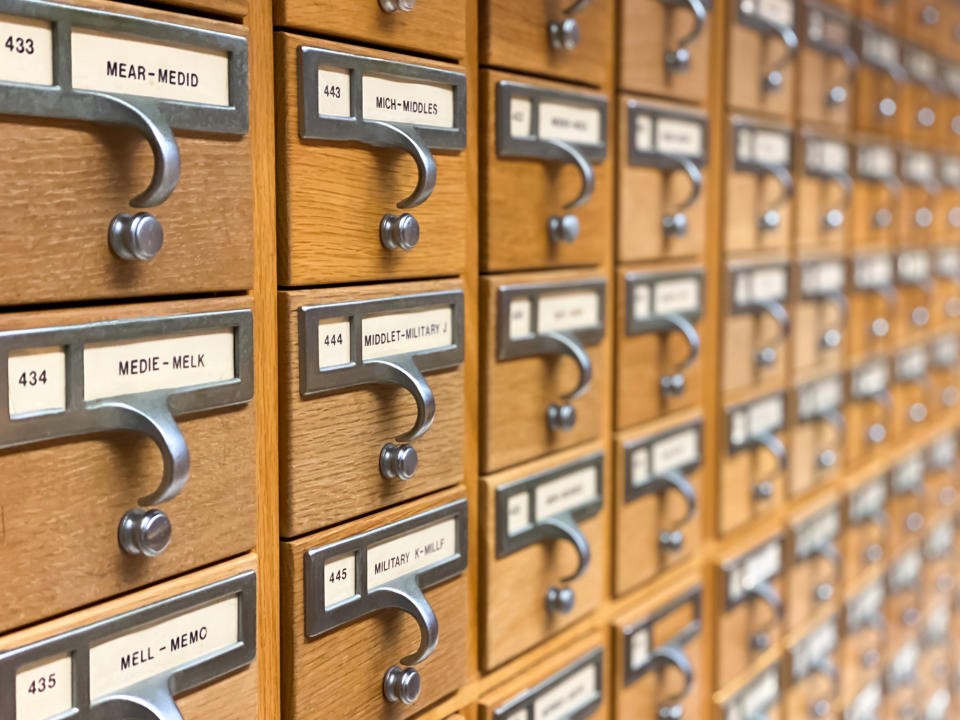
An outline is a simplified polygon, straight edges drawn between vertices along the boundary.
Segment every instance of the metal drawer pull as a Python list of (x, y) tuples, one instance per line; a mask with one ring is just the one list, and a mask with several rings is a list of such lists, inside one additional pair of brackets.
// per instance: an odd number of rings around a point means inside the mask
[(562, 209), (569, 210), (579, 208), (589, 201), (593, 194), (595, 186), (595, 175), (593, 167), (587, 158), (573, 145), (565, 141), (553, 138), (542, 138), (542, 142), (555, 148), (570, 160), (579, 170), (581, 177), (581, 188), (577, 196), (571, 201), (564, 205)]
[(699, 335), (695, 326), (681, 314), (669, 314), (662, 316), (662, 320), (672, 325), (683, 334), (688, 344), (689, 350), (686, 358), (674, 368), (672, 373), (661, 377), (661, 390), (666, 393), (675, 395), (682, 394), (686, 385), (685, 371), (694, 363), (699, 355), (701, 344)]
[(663, 700), (661, 705), (678, 705), (688, 696), (693, 687), (695, 676), (692, 664), (689, 659), (681, 649), (670, 643), (654, 648), (648, 663), (653, 667), (673, 666), (683, 675), (683, 686), (681, 690)]
[[(686, 6), (694, 14), (694, 26), (687, 35), (678, 40), (676, 48), (665, 51), (664, 58), (665, 66), (668, 73), (679, 73), (688, 71), (691, 63), (691, 54), (688, 48), (700, 35), (707, 17), (707, 10), (702, 0), (680, 0), (681, 4)], [(660, 0), (666, 4), (674, 4), (673, 0)]]
[(767, 431), (758, 435), (755, 439), (756, 444), (761, 445), (772, 454), (777, 461), (777, 468), (766, 478), (755, 483), (753, 487), (754, 500), (766, 500), (772, 498), (774, 487), (774, 481), (777, 475), (786, 471), (789, 457), (786, 447), (782, 441), (775, 435)]
[(775, 230), (780, 226), (781, 218), (778, 208), (785, 204), (794, 193), (794, 184), (792, 175), (788, 169), (780, 165), (762, 165), (763, 171), (774, 176), (781, 186), (781, 195), (762, 212), (758, 220), (760, 229), (764, 231)]
[(757, 305), (773, 318), (781, 329), (777, 337), (763, 346), (756, 354), (755, 360), (757, 365), (764, 367), (770, 367), (776, 362), (778, 353), (776, 349), (784, 343), (790, 330), (790, 323), (788, 311), (780, 301), (764, 301)]
[(782, 72), (793, 60), (797, 52), (799, 43), (798, 38), (793, 28), (771, 23), (766, 23), (762, 18), (758, 17), (759, 21), (765, 24), (779, 36), (786, 47), (786, 51), (781, 57), (765, 75), (762, 80), (762, 89), (764, 93), (779, 90), (783, 84), (783, 76)]
[(848, 70), (847, 81), (842, 85), (836, 85), (829, 90), (826, 96), (826, 106), (831, 107), (838, 106), (844, 104), (849, 98), (849, 88), (853, 88), (856, 78), (856, 72), (859, 67), (859, 57), (855, 51), (847, 45), (842, 45), (839, 49), (841, 58)]
[(391, 13), (398, 11), (409, 12), (414, 9), (417, 0), (379, 0), (379, 5), (384, 12)]
[(572, 50), (579, 44), (580, 36), (580, 28), (577, 20), (570, 16), (577, 14), (590, 5), (593, 0), (576, 0), (573, 4), (563, 10), (563, 14), (569, 16), (559, 21), (549, 21), (548, 30), (551, 46), (557, 50)]
[(677, 205), (673, 211), (665, 214), (661, 222), (664, 231), (667, 236), (682, 236), (686, 234), (688, 224), (685, 210), (690, 207), (697, 201), (702, 189), (703, 180), (701, 171), (697, 164), (688, 158), (683, 156), (664, 154), (664, 159), (676, 165), (686, 173), (691, 182), (691, 190), (685, 199)]
[(828, 302), (838, 309), (840, 314), (840, 320), (837, 327), (828, 329), (822, 334), (820, 342), (822, 348), (829, 349), (834, 349), (839, 347), (842, 341), (843, 335), (847, 327), (849, 320), (849, 302), (846, 295), (840, 291), (836, 293), (832, 293), (825, 298)]

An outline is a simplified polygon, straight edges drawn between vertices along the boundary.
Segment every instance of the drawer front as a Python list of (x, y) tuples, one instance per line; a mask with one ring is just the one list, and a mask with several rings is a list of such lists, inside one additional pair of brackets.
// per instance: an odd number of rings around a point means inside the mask
[(931, 254), (925, 249), (903, 249), (896, 255), (898, 307), (894, 328), (895, 336), (900, 344), (904, 344), (915, 336), (919, 336), (928, 329), (931, 313), (933, 282), (933, 270)]
[(845, 701), (843, 713), (844, 720), (871, 720), (875, 718), (886, 718), (885, 709), (885, 698), (882, 678), (876, 678), (864, 685), (851, 686), (849, 690), (845, 690)]
[(706, 115), (679, 106), (638, 100), (621, 94), (619, 103), (621, 152), (618, 156), (618, 260), (622, 262), (701, 257), (706, 245), (706, 200), (704, 186), (709, 153), (708, 141), (709, 129)]
[(607, 462), (600, 445), (594, 444), (480, 479), (485, 537), (481, 594), (483, 665), (489, 671), (580, 619), (598, 607), (603, 598), (603, 569), (607, 555)]
[(923, 575), (922, 570), (923, 557), (919, 544), (893, 556), (887, 572), (887, 589), (886, 616), (889, 646), (895, 650), (908, 641), (913, 641), (921, 629), (922, 610), (921, 597)]
[(277, 88), (284, 95), (278, 106), (278, 277), (280, 285), (314, 285), (456, 274), (464, 268), (468, 218), (466, 140), (467, 126), (466, 78), (459, 66), (278, 32), (277, 36)]
[(782, 687), (781, 678), (783, 660), (778, 660), (741, 684), (724, 687), (716, 695), (714, 717), (718, 720), (737, 720), (738, 718), (763, 717), (769, 720), (779, 720), (783, 717), (791, 717), (786, 715), (781, 706), (786, 694), (786, 688)]
[(729, 64), (727, 100), (730, 107), (747, 112), (755, 112), (787, 118), (793, 113), (793, 107), (798, 41), (795, 28), (796, 20), (795, 0), (777, 0), (769, 3), (753, 2), (738, 4), (736, 12), (731, 13), (729, 33)]
[[(38, 23), (19, 27), (39, 51), (0, 87), (5, 164), (0, 171), (0, 223), (36, 240), (26, 244), (11, 237), (0, 245), (0, 263), (17, 271), (0, 291), (0, 305), (25, 304), (250, 289), (253, 254), (251, 157), (248, 136), (247, 32), (239, 25), (103, 2), (95, 7), (25, 2), (15, 12), (37, 14)], [(70, 79), (51, 59), (53, 54), (68, 57), (76, 70)]]
[(792, 523), (788, 536), (790, 562), (787, 577), (787, 625), (789, 629), (796, 629), (840, 595), (841, 571), (841, 559), (840, 550), (841, 510), (838, 502), (834, 501), (827, 506)]
[(336, 528), (281, 544), (281, 654), (285, 677), (283, 701), (284, 716), (296, 720), (304, 718), (408, 717), (462, 686), (467, 678), (468, 582), (465, 574), (467, 559), (467, 506), (462, 489), (458, 488), (408, 503)]
[(822, 3), (809, 0), (802, 3), (799, 28), (805, 42), (798, 55), (799, 89), (797, 111), (801, 122), (826, 124), (842, 130), (851, 126), (853, 113), (855, 73), (858, 61), (854, 45), (854, 29), (852, 17), (832, 3)]
[(641, 268), (618, 270), (616, 386), (616, 427), (622, 429), (700, 404), (702, 381), (701, 337), (703, 326), (705, 281), (702, 268), (694, 266), (657, 267), (652, 269)]
[(708, 1), (688, 6), (655, 0), (626, 0), (620, 4), (620, 21), (618, 25), (620, 54), (618, 87), (636, 92), (668, 97), (702, 104), (706, 102), (709, 78), (711, 17), (713, 3)]
[(917, 542), (921, 537), (925, 526), (923, 500), (926, 476), (924, 455), (917, 453), (900, 460), (890, 468), (890, 495), (887, 505), (890, 518), (890, 541), (892, 549), (899, 550), (906, 544)]
[(613, 227), (613, 206), (614, 156), (612, 138), (613, 119), (606, 96), (567, 84), (539, 81), (533, 84), (525, 76), (490, 70), (480, 72), (483, 102), (481, 125), (485, 130), (481, 154), (480, 240), (482, 272), (602, 264), (609, 257)]
[(802, 132), (798, 139), (798, 166), (796, 196), (797, 217), (795, 242), (798, 252), (825, 250), (842, 251), (846, 244), (850, 223), (848, 219), (853, 188), (851, 147), (839, 136), (825, 133)]
[[(958, 320), (960, 316), (960, 249), (953, 246), (933, 252), (934, 277), (933, 282), (933, 295), (931, 305), (931, 328), (935, 330), (955, 330), (960, 324)], [(939, 362), (940, 365), (954, 364), (953, 358)]]
[(900, 116), (907, 112), (902, 106), (902, 87), (907, 81), (907, 76), (902, 64), (902, 49), (896, 37), (880, 26), (862, 22), (858, 35), (858, 49), (861, 62), (857, 72), (856, 89), (856, 126), (858, 130), (886, 135), (892, 137), (896, 135)]
[(937, 515), (941, 513), (955, 510), (957, 501), (957, 481), (958, 477), (957, 450), (958, 437), (955, 431), (951, 431), (938, 437), (925, 449), (927, 471), (924, 486), (924, 501), (926, 512), (931, 515)]
[(844, 384), (842, 375), (836, 374), (821, 377), (798, 386), (792, 394), (790, 445), (792, 449), (789, 478), (789, 492), (792, 497), (799, 497), (816, 485), (820, 485), (839, 475), (844, 465), (844, 447), (846, 427), (844, 412)]
[(26, 629), (0, 638), (0, 682), (12, 691), (0, 698), (0, 710), (6, 718), (45, 718), (79, 712), (79, 717), (105, 711), (131, 718), (154, 712), (187, 720), (199, 720), (213, 715), (230, 720), (243, 720), (256, 716), (258, 705), (256, 594), (255, 556), (246, 556)]
[(849, 241), (854, 248), (879, 246), (886, 247), (894, 245), (898, 223), (900, 183), (898, 172), (898, 158), (895, 149), (878, 138), (866, 137), (856, 143), (855, 152), (855, 175), (850, 210)]
[(926, 246), (932, 244), (934, 233), (934, 219), (935, 199), (940, 190), (935, 159), (933, 153), (919, 150), (905, 150), (900, 153), (900, 174), (904, 183), (903, 189), (900, 195), (900, 210), (898, 214), (900, 238), (900, 243), (906, 246)]
[(856, 255), (852, 258), (848, 297), (850, 302), (850, 331), (847, 336), (850, 357), (857, 358), (869, 354), (882, 352), (893, 345), (893, 332), (899, 305), (894, 256), (886, 253), (865, 253)]
[(253, 403), (252, 313), (247, 300), (226, 298), (22, 313), (0, 318), (0, 360), (6, 367), (1, 404), (8, 406), (0, 420), (0, 504), (5, 518), (0, 597), (6, 609), (0, 627), (6, 630), (109, 597), (248, 550), (255, 545), (255, 411)]
[(861, 586), (855, 591), (851, 590), (845, 604), (844, 636), (842, 652), (841, 676), (847, 697), (879, 677), (883, 670), (883, 662), (886, 649), (886, 632), (884, 610), (886, 591), (884, 581), (882, 577)]
[(280, 293), (282, 378), (281, 423), (281, 536), (295, 536), (395, 504), (460, 482), (463, 470), (464, 404), (463, 355), (464, 351), (463, 294), (458, 280), (442, 280)]
[(886, 718), (890, 719), (908, 717), (917, 712), (919, 696), (919, 667), (920, 649), (915, 638), (907, 641), (893, 643), (891, 653), (885, 669), (885, 688), (886, 700), (885, 704)]
[(584, 271), (561, 271), (482, 277), (480, 290), (482, 343), (480, 396), (481, 440), (481, 472), (487, 473), (598, 437), (607, 408), (605, 401), (610, 342), (605, 327), (606, 278)]
[(853, 582), (867, 572), (880, 567), (886, 558), (890, 519), (887, 509), (888, 487), (888, 476), (884, 473), (875, 474), (872, 470), (864, 479), (858, 479), (847, 495), (846, 503), (846, 518), (844, 534), (844, 559), (843, 566), (845, 587), (850, 587)]
[(280, 27), (295, 28), (327, 36), (342, 37), (361, 42), (370, 42), (437, 57), (464, 58), (466, 51), (466, 36), (467, 0), (453, 0), (449, 2), (434, 0), (414, 0), (409, 11), (403, 6), (408, 4), (392, 0), (356, 2), (352, 0), (324, 0), (318, 3), (305, 0), (279, 0), (274, 5), (274, 24)]
[(619, 434), (616, 444), (616, 471), (613, 500), (614, 514), (614, 587), (617, 595), (626, 593), (670, 568), (688, 560), (700, 550), (701, 518), (700, 509), (703, 484), (702, 458), (704, 423), (699, 413), (691, 412), (643, 426), (640, 430)]
[(888, 357), (878, 356), (852, 367), (849, 374), (847, 414), (848, 426), (846, 441), (846, 458), (851, 467), (866, 462), (876, 447), (892, 436), (893, 430), (892, 365)]
[(839, 670), (840, 654), (840, 622), (836, 615), (818, 624), (794, 643), (787, 651), (788, 662), (789, 688), (786, 694), (786, 718), (824, 717), (839, 717), (842, 693)]
[(608, 86), (612, 81), (615, 4), (612, 0), (593, 0), (589, 3), (571, 3), (559, 0), (534, 3), (517, 3), (512, 0), (484, 0), (480, 5), (481, 28), (479, 41), (481, 65), (510, 68), (521, 72), (583, 82), (595, 86)]
[(846, 293), (847, 279), (847, 265), (842, 257), (828, 257), (800, 262), (794, 266), (796, 295), (793, 311), (792, 342), (794, 375), (808, 374), (812, 370), (841, 369), (846, 347), (845, 341), (849, 319), (849, 305)]
[(927, 345), (915, 345), (900, 351), (894, 357), (894, 385), (892, 390), (895, 404), (894, 433), (897, 437), (905, 437), (921, 428), (930, 415), (933, 400), (931, 382), (929, 376), (929, 360)]
[[(950, 513), (928, 522), (928, 530), (923, 542), (924, 567), (923, 574), (923, 598), (928, 604), (932, 602), (943, 605), (949, 602), (954, 588), (953, 568), (956, 562), (954, 517)], [(938, 635), (934, 626), (934, 620), (939, 621), (940, 615), (927, 619), (930, 626), (928, 634), (932, 638), (948, 636), (946, 631)]]

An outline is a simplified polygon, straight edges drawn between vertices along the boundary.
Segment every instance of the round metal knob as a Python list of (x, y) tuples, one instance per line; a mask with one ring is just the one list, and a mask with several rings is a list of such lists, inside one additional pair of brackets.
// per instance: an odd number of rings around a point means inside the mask
[(116, 215), (111, 222), (108, 231), (108, 240), (112, 251), (119, 257), (126, 260), (138, 260), (147, 261), (153, 259), (161, 250), (163, 243), (163, 230), (161, 224), (151, 213), (141, 212), (134, 215), (123, 213)]
[(921, 18), (924, 23), (928, 25), (934, 25), (938, 23), (940, 18), (940, 13), (938, 8), (929, 4), (923, 8), (921, 12)]
[(927, 416), (927, 407), (922, 403), (913, 403), (909, 409), (908, 414), (912, 422), (917, 423), (923, 422)]
[(931, 209), (924, 207), (916, 209), (915, 216), (915, 224), (921, 228), (929, 228), (933, 222), (933, 213)]
[(688, 228), (688, 222), (686, 214), (682, 212), (665, 215), (662, 219), (662, 226), (666, 235), (684, 236)]
[(883, 208), (876, 211), (874, 215), (874, 223), (876, 227), (881, 229), (889, 227), (892, 223), (893, 218), (892, 213), (889, 209)]
[(383, 216), (380, 225), (380, 239), (384, 248), (394, 250), (394, 249), (409, 250), (416, 246), (420, 238), (420, 225), (413, 215), (405, 213), (401, 215), (388, 214)]
[(906, 627), (910, 627), (916, 624), (920, 619), (920, 611), (916, 608), (908, 608), (903, 613), (901, 618), (902, 624)]
[(578, 44), (580, 40), (580, 30), (578, 22), (573, 18), (567, 18), (560, 22), (553, 21), (549, 25), (549, 33), (551, 46), (555, 49), (560, 50), (573, 50)]
[(824, 225), (826, 229), (836, 229), (841, 227), (844, 222), (844, 214), (841, 210), (834, 208), (827, 212), (824, 217)]
[(814, 594), (815, 599), (819, 602), (825, 602), (830, 600), (834, 595), (834, 587), (829, 583), (821, 583), (816, 587)]
[(677, 50), (673, 50), (665, 52), (665, 65), (673, 72), (684, 72), (689, 69), (691, 61), (691, 52), (686, 48), (678, 48)]
[(777, 359), (777, 352), (775, 348), (771, 347), (765, 347), (756, 354), (756, 361), (758, 365), (765, 367), (773, 366)]
[(870, 648), (863, 653), (861, 657), (861, 664), (863, 667), (868, 669), (877, 666), (881, 660), (881, 653), (875, 648)]
[(934, 111), (931, 108), (925, 107), (919, 110), (917, 114), (917, 121), (920, 126), (925, 128), (929, 128), (933, 126), (936, 120)]
[(865, 549), (864, 556), (868, 563), (873, 564), (877, 563), (883, 559), (883, 550), (881, 544), (871, 544)]
[(871, 331), (874, 337), (881, 338), (886, 336), (889, 331), (889, 322), (884, 318), (876, 318), (871, 324)]
[(938, 496), (939, 503), (943, 506), (949, 506), (954, 504), (957, 497), (957, 493), (956, 489), (950, 486), (948, 486), (940, 489)]
[(658, 720), (681, 720), (684, 716), (684, 710), (682, 705), (670, 705), (668, 706), (660, 707), (658, 711)]
[(907, 530), (911, 532), (917, 532), (921, 530), (924, 524), (923, 515), (918, 512), (912, 512), (907, 517), (905, 523)]
[(379, 0), (380, 7), (384, 12), (391, 13), (398, 11), (408, 12), (413, 10), (417, 0)]
[(867, 435), (868, 439), (873, 443), (881, 443), (885, 438), (887, 433), (884, 425), (879, 423), (874, 423), (868, 428)]
[(887, 118), (891, 118), (895, 115), (897, 108), (897, 102), (893, 99), (888, 97), (881, 100), (878, 105), (878, 111), (880, 115)]
[(833, 349), (839, 347), (842, 341), (842, 333), (837, 329), (833, 328), (824, 333), (821, 339), (821, 343), (824, 348)]
[(418, 671), (411, 667), (403, 668), (399, 666), (392, 666), (386, 671), (383, 682), (383, 696), (390, 703), (400, 702), (406, 705), (413, 704), (419, 698), (421, 690), (421, 678)]
[(662, 531), (659, 536), (659, 544), (664, 550), (677, 551), (682, 549), (684, 541), (684, 534), (682, 530)]
[(577, 415), (576, 410), (572, 405), (566, 404), (551, 404), (548, 409), (547, 413), (548, 427), (552, 430), (569, 430), (573, 428), (576, 422)]
[(823, 718), (828, 716), (830, 712), (830, 704), (828, 700), (822, 699), (815, 701), (811, 707), (811, 716), (815, 718)]
[(846, 88), (842, 86), (833, 86), (828, 93), (827, 99), (829, 104), (833, 106), (839, 105), (846, 102), (848, 95)]
[(833, 467), (837, 461), (837, 454), (835, 450), (831, 449), (825, 449), (818, 455), (818, 464), (820, 468), (824, 469)]
[(549, 237), (553, 243), (572, 243), (578, 238), (580, 230), (580, 223), (578, 217), (572, 214), (566, 214), (561, 216), (555, 215), (550, 218), (548, 224)]
[(761, 215), (759, 222), (761, 230), (768, 231), (776, 229), (780, 223), (780, 215), (778, 211), (774, 210), (768, 210)]
[(768, 649), (771, 645), (771, 639), (768, 633), (763, 632), (761, 633), (757, 633), (751, 636), (750, 641), (750, 645), (753, 650), (764, 651)]
[(416, 451), (412, 446), (405, 444), (398, 445), (393, 443), (387, 443), (381, 450), (379, 461), (380, 474), (385, 478), (407, 480), (413, 477), (418, 465), (418, 456)]
[(121, 519), (118, 531), (118, 541), (121, 548), (130, 555), (143, 555), (147, 557), (155, 557), (161, 554), (169, 545), (172, 533), (172, 526), (169, 518), (166, 513), (161, 510), (155, 509), (147, 511), (140, 509), (131, 509), (125, 513)]
[(548, 591), (546, 597), (546, 606), (549, 611), (563, 614), (567, 614), (572, 611), (575, 603), (575, 593), (571, 588), (567, 587), (563, 588), (551, 587)]
[(661, 389), (664, 393), (672, 395), (679, 395), (683, 393), (685, 389), (685, 377), (681, 372), (676, 374), (666, 375), (661, 378)]
[(774, 70), (769, 72), (764, 79), (764, 86), (767, 91), (774, 91), (780, 89), (783, 84), (783, 74), (778, 70)]
[(769, 500), (774, 495), (774, 487), (772, 481), (764, 481), (754, 485), (752, 490), (754, 499), (759, 500)]
[(921, 327), (925, 326), (929, 322), (930, 316), (929, 310), (923, 306), (916, 306), (911, 313), (911, 319), (914, 325)]

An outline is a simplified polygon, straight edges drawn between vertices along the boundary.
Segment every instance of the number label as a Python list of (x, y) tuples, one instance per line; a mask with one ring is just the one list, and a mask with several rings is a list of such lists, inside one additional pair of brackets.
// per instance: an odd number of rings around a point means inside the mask
[(35, 46), (32, 38), (25, 38), (21, 36), (11, 36), (6, 37), (4, 45), (9, 51), (18, 54), (22, 54), (33, 55), (35, 51)]

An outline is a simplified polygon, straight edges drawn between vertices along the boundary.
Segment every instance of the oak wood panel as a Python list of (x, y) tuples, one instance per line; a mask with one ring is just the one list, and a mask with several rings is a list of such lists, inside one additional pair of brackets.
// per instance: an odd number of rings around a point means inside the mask
[(912, 435), (920, 427), (930, 419), (930, 410), (934, 401), (928, 375), (914, 381), (897, 382), (893, 385), (892, 392), (894, 401), (893, 432), (896, 437), (906, 438)]
[(250, 8), (250, 4), (249, 0), (168, 0), (170, 4), (182, 7), (186, 9), (216, 15), (224, 15), (233, 18), (242, 19), (247, 15)]
[(280, 27), (293, 28), (328, 36), (345, 38), (362, 43), (374, 42), (378, 44), (433, 56), (461, 59), (466, 55), (467, 0), (419, 0), (412, 12), (385, 12), (376, 0), (360, 2), (353, 0), (277, 0), (273, 5), (275, 24)]
[(766, 35), (738, 23), (735, 13), (731, 17), (729, 31), (729, 59), (727, 93), (728, 107), (737, 111), (759, 113), (770, 116), (776, 116), (785, 120), (790, 119), (794, 111), (795, 80), (797, 63), (795, 59), (789, 62), (782, 70), (782, 84), (776, 89), (766, 92), (763, 87), (763, 78), (781, 59), (788, 52), (779, 35)]
[(774, 229), (761, 229), (760, 218), (766, 210), (771, 209), (781, 196), (782, 190), (776, 178), (767, 174), (761, 175), (751, 172), (735, 170), (731, 162), (726, 174), (723, 246), (728, 253), (744, 254), (756, 251), (779, 251), (785, 253), (789, 247), (796, 200), (792, 197), (775, 207), (780, 217), (780, 224)]
[[(776, 464), (769, 452), (763, 447), (753, 448), (747, 447), (731, 455), (723, 453), (718, 472), (717, 533), (722, 536), (740, 528), (766, 514), (771, 513), (783, 503), (786, 479), (785, 473), (775, 472)], [(755, 483), (769, 479), (773, 486), (773, 493), (768, 499), (758, 499), (753, 496)], [(784, 430), (775, 434), (783, 443), (788, 444)]]
[(924, 286), (900, 284), (897, 287), (897, 300), (892, 327), (893, 337), (899, 346), (918, 343), (929, 335), (929, 314), (932, 304), (930, 295)]
[[(838, 130), (844, 130), (852, 125), (854, 91), (850, 70), (840, 56), (826, 54), (809, 45), (801, 45), (798, 55), (797, 112), (800, 123), (828, 124)], [(834, 87), (843, 87), (847, 93), (845, 101), (834, 103), (829, 101), (828, 95)]]
[[(770, 647), (776, 647), (782, 636), (782, 629), (770, 607), (760, 600), (747, 599), (729, 609), (722, 610), (717, 617), (717, 629), (716, 652), (713, 659), (716, 682), (723, 687), (744, 671), (765, 652), (751, 647), (751, 638), (758, 633), (766, 633), (771, 643)], [(782, 578), (777, 577), (770, 582), (778, 592), (782, 591)]]
[[(842, 310), (833, 302), (819, 298), (804, 299), (799, 298), (794, 302), (791, 314), (791, 335), (789, 345), (793, 352), (793, 367), (795, 374), (808, 373), (814, 370), (828, 371), (841, 369), (844, 360), (845, 340), (847, 332)], [(840, 330), (843, 338), (837, 347), (826, 347), (823, 342), (824, 334), (830, 330)]]
[[(900, 86), (884, 71), (862, 63), (857, 72), (855, 87), (856, 109), (855, 115), (857, 131), (870, 132), (895, 137), (898, 126), (899, 115), (905, 112), (902, 103)], [(885, 99), (892, 99), (896, 104), (895, 111), (888, 115), (881, 114), (879, 107), (880, 102)], [(883, 0), (874, 0), (879, 3)]]
[(926, 146), (936, 144), (944, 135), (944, 123), (947, 118), (938, 112), (940, 105), (940, 96), (926, 86), (912, 83), (901, 86), (901, 93), (903, 112), (898, 114), (899, 118), (898, 132), (902, 140)]
[(892, 415), (880, 404), (873, 400), (851, 400), (846, 407), (847, 428), (845, 456), (849, 467), (856, 467), (870, 458), (872, 454), (877, 452), (878, 445), (868, 437), (868, 432), (874, 424), (882, 425), (886, 430), (886, 442), (892, 442), (894, 438), (891, 425)]
[(895, 554), (894, 558), (899, 557), (900, 551), (917, 543), (922, 537), (925, 530), (924, 505), (921, 487), (916, 494), (912, 492), (896, 493), (891, 489), (887, 504), (890, 521), (890, 526), (888, 530), (889, 546)]
[[(801, 523), (837, 504), (838, 495), (828, 490), (809, 501), (792, 507), (790, 515), (787, 549), (785, 601), (786, 612), (784, 625), (786, 630), (797, 630), (823, 612), (835, 598), (840, 595), (842, 577), (841, 564), (819, 554), (814, 554), (804, 559), (797, 559), (794, 553), (797, 541), (797, 533)], [(821, 598), (817, 592), (821, 585), (829, 585), (831, 592), (830, 596)], [(839, 533), (834, 541), (839, 551), (841, 538)]]
[(548, 28), (551, 21), (561, 22), (567, 17), (563, 10), (571, 5), (563, 0), (544, 0), (537, 2), (517, 2), (513, 0), (481, 0), (480, 5), (480, 65), (515, 69), (521, 72), (584, 82), (594, 86), (607, 86), (612, 82), (614, 65), (614, 29), (615, 3), (611, 0), (594, 0), (574, 17), (579, 27), (579, 40), (573, 50), (551, 48)]
[[(798, 253), (806, 251), (842, 251), (846, 245), (849, 225), (851, 220), (849, 210), (846, 205), (843, 186), (836, 181), (824, 179), (808, 174), (802, 168), (796, 175), (796, 212), (795, 243)], [(838, 227), (832, 228), (827, 226), (825, 220), (827, 213), (832, 210), (840, 210), (843, 214), (843, 223)], [(802, 162), (802, 151), (798, 151), (798, 155)]]
[(360, 618), (313, 639), (307, 638), (304, 632), (303, 554), (307, 551), (417, 514), (465, 496), (463, 488), (454, 488), (325, 531), (281, 544), (281, 633), (283, 717), (292, 720), (321, 717), (330, 719), (366, 717), (399, 720), (415, 714), (463, 685), (468, 677), (467, 635), (470, 624), (468, 604), (468, 581), (466, 573), (425, 590), (424, 596), (435, 612), (441, 639), (432, 655), (416, 666), (422, 681), (422, 691), (419, 699), (411, 705), (386, 703), (382, 693), (383, 673), (418, 647), (420, 630), (413, 617), (399, 610), (389, 609)]
[[(4, 517), (0, 543), (0, 604), (7, 609), (0, 618), (0, 629), (6, 630), (121, 593), (254, 548), (256, 507), (255, 410), (252, 402), (240, 407), (183, 416), (177, 421), (190, 453), (190, 478), (180, 495), (160, 506), (172, 521), (173, 537), (167, 550), (155, 558), (128, 555), (117, 545), (117, 526), (124, 513), (157, 488), (164, 468), (156, 444), (145, 436), (127, 432), (113, 432), (28, 445), (0, 453), (0, 516)], [(241, 298), (216, 299), (29, 312), (0, 316), (0, 329), (12, 330), (192, 312), (209, 312), (248, 307), (250, 302)]]
[(905, 184), (899, 198), (900, 206), (898, 214), (897, 243), (905, 247), (922, 246), (932, 245), (934, 236), (932, 224), (923, 226), (918, 220), (918, 213), (924, 215), (928, 212), (932, 213), (935, 205), (935, 196), (922, 186)]
[[(852, 198), (847, 219), (849, 226), (848, 240), (851, 246), (856, 248), (865, 247), (892, 246), (894, 242), (895, 230), (899, 225), (898, 213), (899, 205), (894, 194), (885, 184), (855, 178)], [(889, 212), (890, 222), (885, 226), (878, 225), (877, 220), (879, 211)]]
[(722, 341), (723, 345), (720, 362), (721, 390), (725, 392), (773, 384), (781, 385), (787, 383), (787, 358), (792, 340), (788, 337), (777, 346), (776, 360), (771, 365), (761, 366), (757, 361), (757, 354), (775, 338), (780, 336), (782, 330), (775, 320), (760, 309), (755, 313), (746, 311), (729, 314), (729, 309), (722, 323)]
[(940, 42), (939, 34), (944, 18), (944, 6), (948, 3), (938, 0), (903, 0), (901, 4), (901, 23), (897, 29), (902, 36), (924, 46), (932, 51), (936, 49)]
[(303, 399), (300, 394), (298, 310), (301, 306), (382, 298), (462, 288), (459, 280), (438, 280), (281, 292), (279, 297), (280, 367), (280, 533), (283, 538), (295, 536), (420, 496), (462, 482), (464, 443), (464, 365), (424, 375), (435, 396), (436, 417), (429, 431), (412, 443), (419, 460), (416, 474), (408, 481), (384, 479), (380, 474), (379, 457), (382, 446), (413, 426), (417, 411), (415, 400), (406, 389), (391, 385), (369, 385)]
[[(610, 457), (605, 458), (602, 482), (604, 507), (597, 515), (577, 523), (590, 547), (590, 563), (583, 575), (571, 582), (561, 581), (577, 569), (577, 552), (570, 542), (552, 539), (497, 557), (496, 489), (502, 485), (544, 472), (603, 449), (600, 443), (569, 450), (480, 479), (481, 529), (480, 619), (482, 631), (482, 665), (487, 671), (511, 659), (546, 638), (569, 626), (600, 607), (605, 597), (603, 571), (607, 558), (607, 518), (612, 500), (609, 493)], [(569, 587), (575, 594), (575, 605), (569, 613), (551, 612), (545, 603), (546, 593), (550, 587)]]
[(840, 479), (839, 483), (844, 486), (847, 494), (844, 509), (845, 516), (842, 545), (844, 561), (842, 565), (846, 594), (849, 599), (854, 583), (869, 574), (875, 574), (887, 559), (888, 525), (885, 516), (854, 524), (849, 515), (850, 504), (856, 491), (874, 483), (878, 478), (886, 484), (886, 479), (883, 475), (887, 467), (885, 461), (874, 461), (853, 472), (848, 472), (845, 478)]
[[(842, 476), (844, 438), (838, 429), (826, 421), (818, 419), (800, 422), (794, 417), (790, 434), (790, 452), (787, 495), (792, 498), (802, 497), (816, 487), (823, 487)], [(826, 450), (836, 451), (837, 458), (833, 467), (822, 467), (819, 461), (822, 454)]]
[[(843, 335), (848, 347), (848, 355), (851, 360), (882, 353), (892, 346), (892, 338), (897, 302), (890, 306), (881, 294), (875, 291), (857, 290), (851, 284), (847, 293), (849, 304), (849, 316), (848, 331)], [(876, 334), (885, 328), (886, 334)]]
[(889, 2), (888, 0), (856, 0), (857, 7), (859, 14), (862, 18), (890, 29), (897, 29), (900, 10), (902, 6), (900, 3)]
[(410, 211), (420, 224), (420, 241), (410, 252), (383, 248), (378, 231), (383, 214), (401, 212), (396, 205), (417, 185), (417, 167), (405, 151), (366, 146), (357, 143), (300, 139), (299, 125), (299, 77), (297, 52), (301, 45), (457, 71), (456, 65), (280, 32), (275, 35), (277, 102), (278, 279), (280, 286), (327, 284), (459, 274), (465, 267), (469, 209), (467, 198), (467, 161), (465, 152), (433, 150), (437, 171), (437, 183), (429, 199)]

